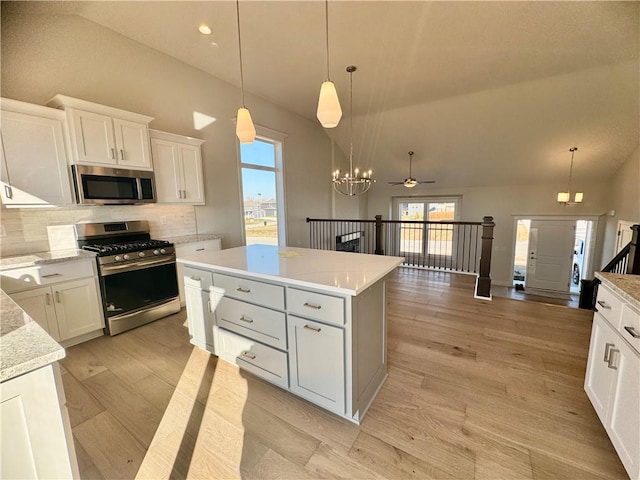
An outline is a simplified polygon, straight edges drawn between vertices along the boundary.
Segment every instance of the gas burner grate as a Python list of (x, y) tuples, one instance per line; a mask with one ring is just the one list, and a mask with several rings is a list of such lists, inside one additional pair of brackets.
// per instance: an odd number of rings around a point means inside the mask
[(133, 252), (159, 248), (170, 247), (174, 245), (171, 242), (163, 240), (152, 240), (146, 240), (130, 242), (118, 243), (102, 245), (98, 244), (86, 245), (82, 247), (85, 250), (96, 253), (100, 256), (121, 253)]

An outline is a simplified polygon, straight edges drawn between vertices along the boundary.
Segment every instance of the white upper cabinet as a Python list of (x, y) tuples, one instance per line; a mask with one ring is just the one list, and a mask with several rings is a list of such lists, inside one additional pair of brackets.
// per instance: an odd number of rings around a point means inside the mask
[(164, 203), (205, 204), (202, 165), (201, 146), (204, 141), (197, 139), (154, 130), (150, 130), (152, 151), (155, 168), (155, 177), (158, 202)]
[(64, 113), (54, 109), (3, 98), (1, 102), (1, 124), (0, 128), (1, 144), (0, 154), (2, 191), (0, 195), (4, 205), (65, 205), (73, 203), (71, 191), (64, 132), (65, 128), (65, 118)]
[(107, 166), (138, 170), (153, 170), (149, 140), (149, 133), (148, 124), (154, 118), (61, 95), (57, 95), (50, 100), (48, 106), (65, 109), (70, 127), (70, 135), (73, 158), (73, 162), (78, 164)]

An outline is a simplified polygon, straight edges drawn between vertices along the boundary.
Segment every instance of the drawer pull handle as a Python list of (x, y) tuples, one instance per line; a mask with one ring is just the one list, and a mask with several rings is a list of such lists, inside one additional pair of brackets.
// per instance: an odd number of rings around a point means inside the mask
[(190, 279), (194, 281), (198, 281), (197, 282), (201, 281), (201, 277), (197, 276), (191, 276)]
[(253, 323), (254, 321), (254, 320), (250, 318), (243, 315), (240, 318), (241, 321), (248, 323)]
[(624, 329), (634, 338), (640, 338), (640, 333), (638, 333), (634, 327), (629, 326), (625, 326)]
[(321, 330), (321, 328), (315, 328), (308, 325), (304, 325), (304, 328), (312, 331), (316, 333), (319, 333)]
[(612, 343), (606, 343), (605, 345), (605, 349), (603, 361), (605, 362), (609, 362), (610, 356), (610, 349), (616, 345)]
[(608, 358), (607, 364), (608, 368), (612, 369), (617, 370), (617, 365), (616, 365), (613, 363), (614, 357), (613, 353), (619, 353), (619, 350), (614, 348), (613, 347), (610, 351), (609, 360)]
[(13, 198), (13, 194), (11, 186), (7, 185), (4, 186), (5, 190), (5, 194), (8, 199), (12, 199)]
[(315, 310), (319, 310), (322, 308), (321, 305), (317, 305), (311, 304), (307, 302), (306, 302), (302, 305), (308, 308), (314, 309)]
[(236, 289), (238, 292), (245, 293), (250, 293), (251, 291), (250, 289), (246, 288), (239, 287)]
[(57, 276), (61, 276), (61, 274), (57, 273), (51, 273), (53, 274), (42, 275), (41, 278), (48, 278)]
[(202, 248), (198, 248), (194, 251), (203, 251), (206, 249), (203, 247)]
[(243, 351), (242, 353), (241, 351), (241, 356), (248, 358), (252, 360), (253, 360), (257, 357), (256, 356), (247, 351)]
[(48, 293), (46, 293), (45, 296), (46, 305), (51, 305), (51, 295)]
[(596, 302), (601, 306), (606, 309), (611, 309), (611, 305), (610, 307), (605, 301), (599, 300)]

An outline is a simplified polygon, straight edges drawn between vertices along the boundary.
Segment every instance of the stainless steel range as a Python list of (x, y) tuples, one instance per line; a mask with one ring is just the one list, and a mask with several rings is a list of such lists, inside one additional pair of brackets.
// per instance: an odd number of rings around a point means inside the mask
[(174, 245), (167, 241), (150, 239), (148, 221), (128, 221), (126, 222), (92, 223), (75, 224), (78, 247), (96, 253), (103, 306), (107, 325), (106, 330), (109, 335), (114, 335), (177, 312), (180, 308), (176, 270)]

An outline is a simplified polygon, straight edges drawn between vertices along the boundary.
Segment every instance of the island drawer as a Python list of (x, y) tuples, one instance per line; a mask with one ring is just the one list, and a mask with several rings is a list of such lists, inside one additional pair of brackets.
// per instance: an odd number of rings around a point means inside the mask
[(292, 288), (287, 288), (287, 301), (288, 311), (304, 317), (338, 325), (344, 325), (345, 314), (344, 313), (344, 300), (343, 298)]
[(218, 342), (220, 350), (217, 354), (225, 360), (235, 364), (253, 374), (284, 388), (289, 388), (289, 383), (287, 354), (276, 349), (219, 328), (218, 331)]
[(207, 270), (203, 270), (188, 266), (184, 266), (183, 272), (183, 276), (184, 284), (187, 285), (199, 288), (206, 291), (210, 289), (208, 288), (213, 285), (213, 273)]
[(213, 273), (214, 286), (224, 288), (226, 296), (268, 307), (284, 310), (284, 287), (280, 286), (223, 274)]
[(626, 303), (622, 306), (621, 321), (619, 330), (621, 334), (631, 345), (637, 352), (640, 352), (640, 313)]
[(217, 325), (219, 326), (275, 347), (286, 350), (286, 322), (284, 313), (229, 298), (223, 297), (220, 302), (216, 310)]
[(4, 270), (0, 272), (2, 289), (7, 293), (11, 293), (22, 291), (65, 281), (94, 276), (95, 261), (91, 259), (80, 260), (25, 267), (16, 269)]
[(619, 325), (622, 306), (622, 302), (620, 298), (604, 285), (602, 283), (598, 288), (596, 307), (597, 311), (601, 313), (605, 318), (615, 329), (619, 329)]

